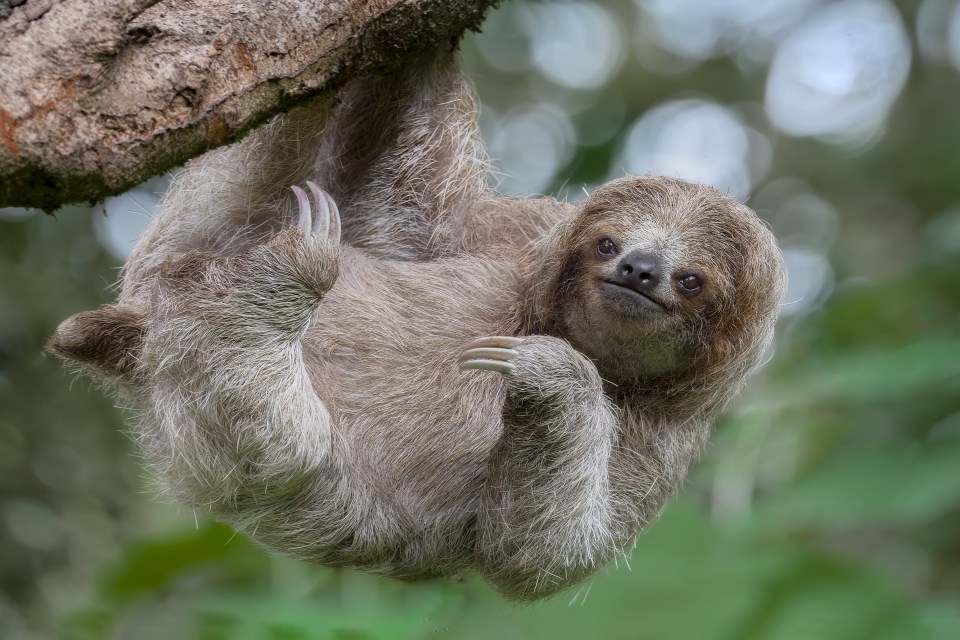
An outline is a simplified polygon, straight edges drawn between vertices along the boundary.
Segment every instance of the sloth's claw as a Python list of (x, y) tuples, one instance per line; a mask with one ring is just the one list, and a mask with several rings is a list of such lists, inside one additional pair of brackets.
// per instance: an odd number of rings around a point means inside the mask
[(298, 215), (297, 226), (306, 234), (310, 234), (312, 225), (312, 213), (311, 208), (307, 194), (299, 186), (290, 186), (291, 190), (295, 193), (298, 201)]
[(489, 336), (478, 338), (466, 345), (466, 349), (485, 348), (490, 347), (512, 349), (520, 345), (525, 339), (509, 336)]
[(322, 191), (314, 183), (307, 181), (307, 185), (312, 192), (317, 209), (314, 233), (322, 237), (328, 237), (330, 230), (330, 211), (329, 204)]
[(458, 358), (459, 362), (478, 358), (483, 359), (493, 359), (507, 361), (511, 360), (519, 354), (515, 350), (509, 349), (489, 347), (490, 348), (477, 348), (465, 350)]
[(513, 348), (522, 343), (523, 339), (506, 336), (483, 337), (472, 341), (458, 359), (460, 363), (460, 370), (474, 369), (494, 371), (503, 374), (508, 374), (515, 370), (516, 366), (511, 361), (519, 355)]
[(304, 190), (297, 186), (291, 186), (291, 190), (295, 193), (298, 203), (298, 211), (297, 226), (306, 234), (315, 234), (339, 244), (341, 237), (341, 222), (338, 208), (332, 197), (311, 181), (305, 182), (312, 193), (316, 209), (316, 215), (312, 209), (309, 198)]
[(327, 193), (325, 193), (330, 205), (331, 213), (331, 236), (335, 243), (339, 244), (341, 240), (342, 230), (341, 220), (338, 208), (332, 197)]
[(516, 366), (508, 362), (504, 362), (496, 360), (480, 359), (470, 360), (461, 363), (459, 370), (467, 370), (471, 369), (480, 370), (487, 370), (492, 371), (506, 375), (515, 370)]
[(329, 236), (335, 243), (339, 244), (341, 237), (341, 222), (338, 208), (332, 196), (318, 187), (315, 183), (308, 181), (306, 183), (311, 190), (318, 203), (322, 200), (325, 206), (323, 208), (327, 211), (328, 223), (328, 232)]

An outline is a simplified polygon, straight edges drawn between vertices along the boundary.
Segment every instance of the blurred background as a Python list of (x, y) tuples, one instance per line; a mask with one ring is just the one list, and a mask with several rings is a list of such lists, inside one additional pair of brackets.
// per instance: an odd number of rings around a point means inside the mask
[(683, 493), (640, 541), (629, 562), (601, 572), (589, 584), (540, 605), (520, 608), (505, 604), (480, 581), (408, 585), (355, 572), (311, 567), (268, 555), (203, 514), (153, 501), (129, 437), (130, 420), (86, 380), (75, 380), (40, 348), (62, 318), (109, 301), (118, 268), (151, 214), (168, 180), (160, 177), (94, 208), (66, 207), (54, 215), (0, 208), (0, 638), (460, 638), (763, 639), (960, 639), (960, 5), (954, 0), (629, 0), (536, 2), (511, 0), (489, 15), (482, 34), (469, 34), (461, 49), (481, 97), (483, 134), (499, 168), (498, 189), (511, 195), (554, 194), (574, 201), (605, 180), (630, 172), (659, 172), (713, 184), (752, 205), (774, 228), (789, 264), (790, 282), (774, 351), (719, 426), (708, 450)]

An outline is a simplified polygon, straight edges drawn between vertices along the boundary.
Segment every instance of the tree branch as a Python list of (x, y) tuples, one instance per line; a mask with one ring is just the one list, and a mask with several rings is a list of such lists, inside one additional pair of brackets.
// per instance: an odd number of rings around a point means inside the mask
[(227, 0), (0, 0), (0, 206), (54, 208), (66, 202), (97, 200), (124, 190), (206, 151), (235, 140), (279, 112), (355, 77), (397, 68), (416, 50), (435, 46), (479, 24), (485, 11), (497, 0), (274, 0), (270, 2), (239, 2)]

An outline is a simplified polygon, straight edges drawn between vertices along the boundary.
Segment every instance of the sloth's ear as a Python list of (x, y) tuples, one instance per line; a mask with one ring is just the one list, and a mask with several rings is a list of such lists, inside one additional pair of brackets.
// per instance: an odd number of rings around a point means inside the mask
[(145, 329), (145, 318), (139, 310), (129, 306), (105, 305), (99, 309), (75, 314), (62, 322), (46, 345), (47, 352), (77, 365), (98, 378), (105, 378), (109, 381), (132, 380), (140, 353)]

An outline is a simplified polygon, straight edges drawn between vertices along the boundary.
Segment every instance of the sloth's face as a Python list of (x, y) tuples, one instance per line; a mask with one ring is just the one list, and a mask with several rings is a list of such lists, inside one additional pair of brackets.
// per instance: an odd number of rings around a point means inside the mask
[(633, 317), (642, 322), (665, 321), (670, 317), (692, 313), (702, 308), (717, 295), (718, 267), (712, 260), (698, 259), (687, 242), (677, 233), (667, 234), (661, 229), (616, 229), (602, 224), (592, 232), (593, 242), (588, 241), (580, 248), (586, 278), (594, 280), (592, 288), (587, 282), (581, 284), (594, 291), (581, 291), (618, 315)]
[[(667, 178), (632, 178), (602, 186), (584, 205), (573, 234), (561, 282), (563, 322), (572, 342), (590, 356), (628, 374), (660, 374), (695, 366), (710, 356), (718, 337), (746, 343), (752, 337), (721, 334), (752, 329), (728, 320), (736, 313), (757, 313), (757, 307), (775, 309), (783, 285), (779, 277), (779, 256), (770, 236), (752, 211), (714, 190)], [(774, 262), (770, 277), (746, 272), (759, 259)]]
[(661, 373), (674, 370), (696, 359), (696, 350), (709, 332), (711, 321), (730, 298), (730, 271), (723, 258), (705, 245), (697, 232), (690, 233), (679, 225), (666, 227), (651, 219), (638, 217), (625, 224), (621, 220), (601, 219), (582, 228), (570, 265), (572, 278), (567, 281), (569, 303), (565, 310), (565, 322), (573, 339), (591, 356), (626, 360), (644, 373)]

